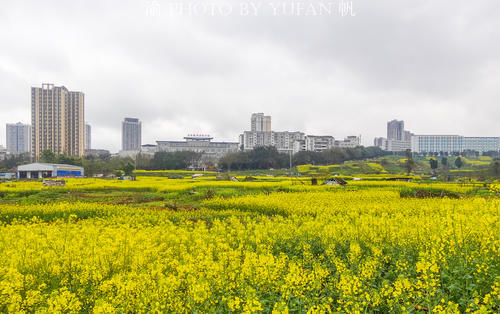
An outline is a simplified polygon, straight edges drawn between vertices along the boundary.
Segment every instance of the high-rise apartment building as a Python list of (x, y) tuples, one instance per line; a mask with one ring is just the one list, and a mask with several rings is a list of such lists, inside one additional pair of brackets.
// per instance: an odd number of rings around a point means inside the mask
[(19, 154), (22, 153), (26, 153), (30, 151), (31, 139), (31, 129), (30, 125), (23, 124), (19, 122), (15, 124), (6, 124), (6, 143), (7, 147), (6, 148), (9, 153)]
[(251, 131), (254, 132), (271, 132), (271, 116), (265, 116), (264, 113), (253, 113), (251, 117)]
[(86, 123), (85, 126), (85, 150), (91, 150), (91, 125)]
[(302, 132), (276, 131), (271, 131), (271, 116), (266, 116), (262, 113), (253, 113), (251, 117), (251, 131), (244, 131), (239, 137), (239, 142), (240, 148), (246, 151), (252, 150), (257, 147), (268, 146), (272, 146), (282, 153), (296, 153), (302, 151), (312, 151), (321, 152), (336, 147), (356, 147), (360, 145), (361, 138), (356, 136), (349, 136), (342, 140), (337, 140), (332, 136), (327, 135), (323, 136), (306, 135)]
[(404, 121), (393, 120), (388, 122), (387, 123), (387, 138), (375, 138), (374, 144), (384, 150), (396, 152), (401, 152), (411, 148), (411, 141), (412, 133), (404, 129)]
[(292, 151), (294, 141), (298, 139), (303, 139), (304, 134), (300, 132), (280, 132), (272, 131), (271, 126), (271, 116), (265, 116), (264, 113), (253, 113), (251, 116), (251, 131), (244, 131), (244, 133), (240, 135), (240, 145), (245, 150), (250, 150), (260, 146), (274, 146), (280, 151)]
[(387, 139), (390, 140), (396, 140), (403, 141), (405, 140), (404, 121), (392, 120), (387, 123)]
[(85, 136), (84, 123), (84, 93), (76, 91), (70, 91), (64, 86), (54, 86), (54, 84), (44, 83), (41, 88), (35, 87), (31, 88), (31, 105), (32, 125), (31, 152), (33, 159), (38, 160), (43, 150), (49, 150), (57, 154), (66, 154), (79, 157), (84, 155), (84, 140)]
[(142, 137), (141, 124), (140, 120), (136, 118), (125, 118), (122, 124), (122, 151), (133, 151), (140, 150), (141, 148)]

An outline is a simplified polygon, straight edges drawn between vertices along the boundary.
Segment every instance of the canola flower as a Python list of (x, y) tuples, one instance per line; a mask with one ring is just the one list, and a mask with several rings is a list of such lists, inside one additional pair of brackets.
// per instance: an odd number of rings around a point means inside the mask
[[(295, 187), (285, 182), (273, 182), (271, 186), (288, 186), (287, 192), (265, 193), (228, 198), (217, 197), (204, 201), (202, 210), (189, 212), (174, 212), (162, 209), (80, 202), (56, 202), (45, 204), (0, 204), (0, 312), (86, 312), (103, 313), (126, 312), (200, 312), (277, 313), (300, 312), (318, 313), (341, 312), (425, 312), (448, 313), (470, 312), (485, 313), (498, 312), (500, 308), (500, 242), (499, 199), (474, 197), (462, 199), (425, 199), (401, 198), (397, 190), (401, 184), (412, 188), (414, 184), (406, 183), (370, 185), (361, 190), (351, 191), (335, 187)], [(266, 182), (190, 182), (160, 178), (150, 178), (123, 184), (128, 188), (180, 191), (197, 184), (215, 189), (228, 186), (243, 188), (268, 186)], [(68, 188), (96, 189), (118, 183), (89, 179), (80, 181), (69, 180)], [(23, 188), (24, 182), (10, 188), (10, 192)]]
[(500, 184), (492, 184), (490, 187), (490, 192), (493, 193), (498, 196), (499, 194), (500, 196)]
[[(142, 177), (138, 176), (136, 181), (87, 178), (75, 179), (66, 179), (66, 186), (60, 187), (44, 187), (41, 181), (25, 181), (0, 183), (0, 193), (15, 193), (45, 190), (78, 191), (96, 192), (109, 190), (157, 192), (179, 192), (191, 190), (199, 188), (229, 188), (254, 189), (279, 188), (292, 191), (307, 191), (332, 190), (332, 186), (311, 186), (311, 177), (254, 177), (257, 179), (265, 181), (248, 182), (217, 181), (212, 177), (203, 177), (196, 179), (187, 178), (181, 179), (169, 179), (165, 177)], [(374, 180), (376, 178), (380, 179), (387, 178), (399, 177), (403, 178), (405, 176), (384, 176), (363, 176), (368, 180), (358, 181), (349, 181), (348, 186), (357, 189), (364, 189), (379, 188), (385, 190), (399, 191), (403, 188), (428, 188), (439, 189), (456, 192), (466, 193), (472, 190), (476, 185), (472, 184), (440, 183), (427, 184), (416, 182), (406, 182)], [(245, 177), (237, 177), (241, 180)]]

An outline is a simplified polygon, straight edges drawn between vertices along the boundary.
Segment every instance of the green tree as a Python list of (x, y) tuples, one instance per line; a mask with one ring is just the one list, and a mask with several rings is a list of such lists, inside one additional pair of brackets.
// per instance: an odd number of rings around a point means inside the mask
[(408, 177), (410, 175), (412, 170), (416, 167), (416, 164), (413, 158), (413, 157), (412, 153), (410, 149), (407, 149), (405, 153), (407, 158), (405, 165)]
[(435, 159), (433, 158), (429, 160), (430, 166), (433, 171), (434, 174), (435, 172), (438, 167), (438, 161)]
[(56, 163), (57, 161), (57, 157), (55, 153), (50, 150), (43, 150), (40, 157), (40, 161), (44, 163)]
[(152, 159), (148, 161), (148, 165), (144, 165), (141, 163), (142, 168), (149, 170), (176, 170), (185, 169), (192, 166), (195, 167), (199, 166), (201, 159), (202, 154), (200, 153), (189, 151), (180, 151), (176, 152), (157, 152)]
[(25, 154), (21, 154), (7, 155), (5, 159), (0, 161), (0, 171), (14, 171), (14, 168), (19, 165), (25, 164), (30, 162), (30, 154), (28, 153), (23, 153)]
[(496, 177), (500, 177), (500, 160), (496, 159), (491, 163), (491, 169), (492, 175)]
[(56, 162), (62, 164), (67, 164), (71, 165), (82, 166), (82, 159), (77, 157), (71, 156), (65, 154), (61, 154), (56, 156)]
[(442, 157), (441, 159), (441, 163), (443, 167), (447, 167), (448, 165), (448, 158), (446, 157)]
[(233, 164), (237, 163), (239, 155), (238, 151), (233, 153), (229, 153), (224, 156), (222, 160), (226, 167), (228, 171), (231, 171), (231, 168)]
[(461, 157), (460, 156), (456, 158), (455, 161), (455, 166), (460, 169), (463, 165), (463, 161)]
[(134, 171), (135, 167), (133, 163), (129, 161), (124, 166), (122, 170), (123, 170), (125, 176), (132, 176)]

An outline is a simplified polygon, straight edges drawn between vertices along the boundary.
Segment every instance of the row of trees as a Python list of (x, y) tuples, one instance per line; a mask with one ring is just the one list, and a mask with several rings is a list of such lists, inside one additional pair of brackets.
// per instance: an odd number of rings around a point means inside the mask
[(24, 164), (30, 161), (30, 155), (28, 154), (17, 154), (13, 155), (7, 155), (6, 158), (0, 161), (0, 171), (4, 172), (13, 170), (13, 169), (19, 165), (20, 165)]
[[(88, 176), (92, 176), (96, 174), (101, 174), (105, 175), (116, 174), (119, 172), (124, 172), (129, 175), (131, 174), (135, 167), (133, 159), (127, 158), (122, 158), (116, 157), (112, 158), (110, 154), (102, 154), (98, 156), (75, 157), (62, 154), (58, 156), (48, 149), (42, 152), (40, 158), (40, 162), (45, 163), (69, 164), (84, 167), (85, 173)], [(17, 166), (31, 162), (30, 161), (30, 154), (18, 154), (16, 155), (10, 155), (5, 159), (0, 162), (0, 171), (13, 171)]]
[[(438, 160), (433, 158), (434, 159), (430, 159), (429, 162), (430, 166), (434, 173), (438, 168), (439, 166), (439, 164)], [(454, 162), (456, 168), (457, 167), (459, 170), (465, 164), (460, 156), (456, 158)], [(441, 159), (441, 163), (444, 168), (448, 168), (449, 165), (447, 157), (442, 157)]]
[(352, 160), (358, 160), (383, 156), (389, 154), (377, 147), (335, 148), (320, 152), (305, 151), (296, 153), (292, 157), (290, 154), (278, 152), (275, 147), (269, 146), (267, 147), (258, 147), (248, 152), (244, 151), (227, 154), (219, 161), (219, 165), (222, 169), (229, 170), (264, 169), (275, 168), (287, 168), (291, 165), (292, 166), (307, 164), (325, 165), (328, 164), (339, 164), (345, 161)]
[(123, 174), (131, 176), (135, 167), (134, 161), (130, 158), (111, 157), (111, 154), (101, 154), (97, 156), (92, 155), (84, 157), (77, 157), (65, 155), (55, 155), (52, 151), (46, 150), (41, 153), (40, 162), (49, 163), (69, 164), (84, 167), (85, 175), (90, 177), (100, 173), (105, 176), (113, 174), (116, 175)]
[[(494, 158), (490, 165), (487, 167), (482, 167), (477, 171), (481, 176), (499, 178), (500, 176), (500, 158), (496, 157), (498, 158)], [(465, 163), (462, 157), (458, 156), (453, 163), (457, 169), (461, 169), (465, 164)], [(435, 175), (439, 165), (439, 161), (436, 159), (430, 159), (429, 162), (431, 168)], [(440, 161), (442, 167), (446, 170), (450, 167), (449, 161), (447, 157), (442, 157)]]
[(197, 152), (189, 151), (179, 151), (177, 152), (159, 152), (155, 153), (154, 157), (152, 158), (141, 155), (138, 155), (137, 160), (137, 168), (145, 170), (182, 170), (191, 167), (199, 165), (201, 162), (202, 154)]
[[(377, 147), (336, 148), (321, 152), (300, 152), (293, 155), (278, 152), (275, 147), (258, 147), (251, 151), (245, 151), (227, 154), (219, 162), (219, 167), (225, 170), (242, 170), (279, 168), (287, 168), (291, 165), (314, 164), (318, 165), (339, 164), (345, 161), (366, 159), (379, 157), (389, 154)], [(203, 154), (189, 151), (181, 152), (158, 152), (152, 157), (138, 155), (136, 159), (115, 157), (108, 154), (104, 154), (97, 156), (89, 156), (80, 158), (64, 155), (56, 155), (50, 151), (43, 151), (40, 162), (70, 164), (84, 167), (87, 176), (98, 174), (108, 175), (121, 173), (127, 175), (131, 175), (134, 169), (155, 170), (180, 170), (201, 165)], [(0, 162), (0, 171), (10, 171), (18, 165), (29, 162), (29, 154), (23, 155), (13, 155)], [(489, 167), (483, 167), (481, 171), (489, 176), (500, 177), (500, 158), (495, 158)], [(435, 174), (440, 164), (445, 170), (451, 166), (448, 157), (442, 157), (439, 161), (437, 158), (429, 160), (430, 167)], [(404, 153), (407, 158), (405, 165), (406, 171), (409, 173), (416, 168), (416, 164), (410, 151)], [(453, 160), (454, 166), (459, 169), (465, 165), (463, 159), (459, 156)]]
[[(229, 153), (219, 161), (219, 167), (226, 170), (241, 170), (279, 168), (288, 168), (291, 162), (292, 166), (306, 164), (338, 164), (350, 160), (358, 160), (383, 156), (388, 154), (377, 147), (336, 148), (321, 152), (300, 152), (292, 156), (286, 153), (280, 153), (275, 147), (269, 146), (267, 147), (259, 147), (247, 152), (241, 152)], [(112, 158), (108, 155), (93, 157), (78, 158), (65, 155), (56, 155), (49, 151), (43, 151), (41, 158), (41, 162), (70, 164), (83, 166), (87, 175), (91, 176), (98, 173), (106, 175), (114, 173), (118, 170), (124, 170), (127, 174), (131, 163), (134, 168), (146, 170), (180, 170), (201, 165), (202, 161), (202, 154), (190, 151), (170, 152), (156, 152), (153, 157), (139, 155), (133, 160), (129, 158)]]

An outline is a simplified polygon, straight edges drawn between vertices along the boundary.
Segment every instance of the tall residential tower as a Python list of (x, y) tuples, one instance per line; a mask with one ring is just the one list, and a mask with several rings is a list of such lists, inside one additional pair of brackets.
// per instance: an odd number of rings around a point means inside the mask
[(31, 88), (32, 129), (31, 150), (32, 158), (39, 161), (42, 151), (49, 150), (57, 154), (66, 154), (79, 157), (84, 155), (84, 140), (85, 136), (84, 123), (84, 93), (76, 91), (69, 91), (66, 87), (62, 86), (58, 87), (53, 84), (43, 83), (41, 88), (35, 87)]
[(264, 113), (253, 113), (251, 117), (251, 131), (254, 132), (271, 132), (271, 116), (265, 116)]
[(136, 118), (126, 118), (122, 123), (122, 151), (136, 151), (141, 149), (141, 140), (142, 134), (141, 127), (142, 129), (141, 122)]
[(31, 129), (30, 125), (26, 125), (19, 122), (15, 124), (6, 124), (6, 143), (7, 147), (6, 148), (9, 153), (15, 153), (13, 154), (22, 153), (26, 153), (30, 151), (31, 139)]
[(403, 141), (405, 140), (404, 121), (393, 120), (388, 122), (387, 123), (387, 139), (390, 140), (394, 140)]

